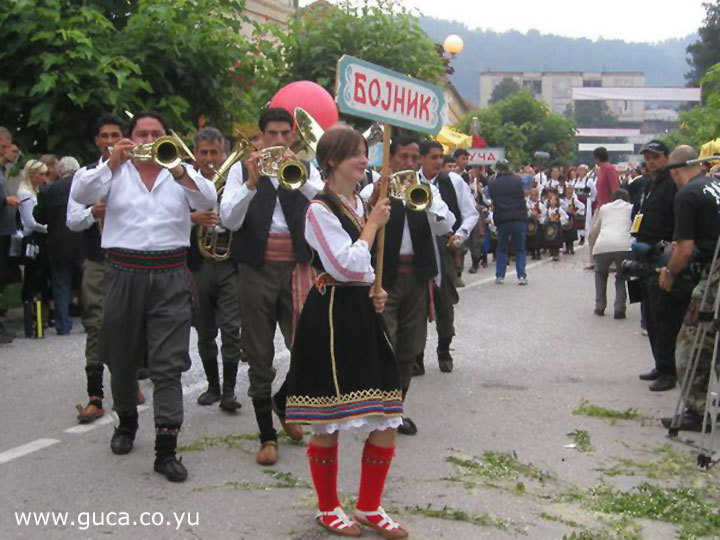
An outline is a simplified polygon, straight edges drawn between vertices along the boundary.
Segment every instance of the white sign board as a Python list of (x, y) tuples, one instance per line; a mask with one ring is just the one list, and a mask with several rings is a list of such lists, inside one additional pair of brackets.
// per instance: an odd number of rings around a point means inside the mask
[(469, 148), (468, 151), (470, 155), (468, 165), (495, 165), (500, 160), (505, 159), (505, 148)]

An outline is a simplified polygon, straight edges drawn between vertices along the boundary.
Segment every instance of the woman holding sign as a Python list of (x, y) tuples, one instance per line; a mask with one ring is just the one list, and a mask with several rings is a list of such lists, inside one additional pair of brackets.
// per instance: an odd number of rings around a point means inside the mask
[[(381, 314), (387, 299), (386, 291), (372, 288), (375, 276), (370, 250), (377, 234), (390, 218), (390, 205), (387, 198), (380, 200), (366, 217), (362, 199), (355, 194), (355, 186), (364, 176), (367, 163), (367, 146), (361, 134), (346, 127), (337, 127), (327, 131), (318, 142), (317, 159), (326, 183), (325, 188), (310, 204), (306, 214), (305, 237), (314, 252), (313, 262), (319, 273), (316, 285), (309, 294), (301, 315), (293, 348), (288, 379), (286, 422), (311, 424), (313, 432), (307, 450), (311, 473), (318, 498), (317, 520), (321, 526), (340, 536), (360, 536), (360, 524), (374, 530), (385, 538), (405, 538), (409, 534), (385, 513), (380, 504), (385, 482), (394, 453), (396, 429), (402, 422), (402, 399), (397, 362), (388, 338)], [(337, 460), (339, 432), (352, 429), (370, 433), (364, 445), (358, 501), (352, 521), (342, 509), (337, 492)]]

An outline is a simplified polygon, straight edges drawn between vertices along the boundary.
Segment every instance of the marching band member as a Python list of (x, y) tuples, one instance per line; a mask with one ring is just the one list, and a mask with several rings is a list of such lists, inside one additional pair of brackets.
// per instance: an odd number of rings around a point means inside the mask
[(532, 260), (541, 260), (542, 238), (542, 229), (547, 217), (547, 211), (546, 206), (540, 199), (539, 193), (537, 188), (531, 188), (526, 202), (528, 211), (528, 233), (526, 237), (526, 250), (531, 256)]
[[(274, 465), (278, 457), (277, 434), (273, 425), (272, 412), (274, 407), (288, 436), (296, 440), (302, 439), (302, 431), (298, 426), (286, 424), (284, 420), (284, 385), (273, 400), (271, 392), (276, 371), (273, 366), (275, 326), (280, 327), (287, 347), (291, 349), (295, 322), (304, 302), (306, 292), (312, 284), (311, 253), (303, 235), (304, 217), (307, 204), (324, 186), (319, 173), (311, 164), (305, 164), (309, 171), (307, 182), (298, 190), (284, 189), (276, 177), (263, 175), (258, 161), (262, 158), (262, 150), (251, 154), (245, 163), (236, 163), (230, 170), (220, 206), (220, 218), (225, 227), (235, 232), (231, 246), (231, 257), (239, 266), (241, 319), (243, 323), (243, 345), (248, 355), (249, 391), (260, 433), (260, 448), (255, 458), (259, 465)], [(283, 108), (268, 108), (261, 113), (259, 120), (261, 135), (258, 147), (287, 146), (292, 140), (293, 117)], [(284, 157), (294, 157), (288, 149)]]
[(565, 247), (565, 254), (574, 254), (574, 243), (578, 238), (578, 228), (577, 223), (580, 217), (584, 217), (585, 213), (585, 207), (581, 202), (575, 193), (574, 188), (570, 183), (565, 186), (564, 197), (561, 202), (562, 209), (568, 214), (568, 221), (563, 230), (563, 236)]
[(70, 195), (80, 204), (91, 205), (104, 198), (107, 202), (102, 238), (108, 267), (104, 278), (103, 319), (101, 329), (101, 354), (111, 366), (114, 408), (121, 422), (111, 440), (111, 449), (116, 455), (131, 452), (138, 425), (136, 379), (142, 356), (147, 347), (150, 377), (154, 385), (153, 401), (156, 432), (154, 469), (171, 481), (184, 481), (187, 477), (187, 469), (175, 456), (177, 438), (183, 419), (181, 372), (190, 368), (189, 351), (192, 295), (186, 260), (191, 225), (190, 207), (207, 211), (216, 204), (215, 187), (191, 168), (181, 164), (169, 169), (161, 167), (153, 161), (130, 161), (133, 146), (152, 142), (169, 132), (164, 119), (155, 112), (141, 112), (134, 117), (129, 127), (130, 139), (119, 140), (106, 161), (74, 179)]
[(438, 239), (441, 264), (441, 283), (434, 298), (436, 313), (436, 326), (438, 337), (437, 355), (441, 372), (450, 373), (453, 368), (453, 359), (450, 353), (450, 344), (455, 333), (454, 324), (454, 305), (460, 300), (456, 288), (456, 268), (453, 254), (467, 239), (479, 219), (479, 214), (469, 186), (459, 175), (442, 171), (443, 146), (436, 141), (423, 141), (420, 145), (420, 179), (436, 186), (443, 200), (455, 217), (452, 233)]
[[(86, 343), (85, 350), (88, 403), (84, 408), (81, 404), (76, 405), (78, 423), (90, 423), (104, 416), (103, 399), (103, 375), (105, 360), (101, 357), (99, 343), (102, 318), (103, 282), (105, 271), (105, 259), (101, 246), (101, 231), (100, 224), (105, 216), (106, 205), (103, 199), (90, 206), (81, 205), (71, 197), (68, 200), (66, 224), (71, 231), (84, 233), (84, 255), (82, 284), (81, 288), (82, 304), (82, 320), (86, 333)], [(110, 150), (122, 137), (125, 122), (115, 114), (102, 115), (98, 120), (95, 141), (101, 159), (78, 170), (74, 176), (73, 183), (80, 177), (98, 166), (102, 160), (107, 161), (110, 156)]]
[[(198, 306), (193, 311), (193, 323), (198, 335), (198, 350), (208, 382), (208, 389), (198, 397), (197, 404), (205, 406), (220, 402), (219, 406), (223, 411), (232, 412), (242, 408), (235, 395), (238, 366), (241, 357), (239, 287), (236, 267), (231, 260), (218, 261), (206, 260), (199, 250), (196, 235), (197, 227), (207, 227), (211, 229), (219, 223), (216, 210), (195, 210), (190, 214), (194, 226), (191, 232), (188, 265), (193, 274), (198, 294)], [(196, 166), (204, 178), (211, 180), (225, 159), (225, 141), (219, 130), (209, 127), (200, 130), (195, 138), (193, 153), (196, 159)], [(218, 350), (216, 339), (219, 329), (222, 342), (223, 385), (221, 391), (217, 360)]]
[[(434, 237), (450, 233), (454, 220), (436, 187), (427, 184), (432, 194), (432, 203), (426, 211), (415, 211), (407, 209), (404, 201), (391, 197), (391, 218), (386, 227), (384, 256), (383, 287), (388, 293), (388, 300), (383, 315), (400, 369), (400, 380), (404, 400), (409, 389), (416, 358), (424, 353), (427, 335), (427, 323), (430, 307), (430, 289), (439, 279), (440, 260)], [(419, 145), (415, 139), (404, 136), (395, 137), (390, 146), (390, 169), (392, 173), (416, 169), (419, 156)], [(405, 417), (398, 431), (406, 435), (417, 434), (417, 427), (411, 418)], [(368, 201), (373, 192), (378, 192), (379, 183), (375, 183), (374, 187), (367, 186), (360, 195)], [(421, 371), (416, 371), (416, 375), (424, 373), (424, 365)]]
[[(563, 244), (562, 228), (568, 221), (568, 215), (562, 208), (559, 197), (556, 194), (552, 193), (548, 196), (547, 205), (546, 221), (544, 226), (545, 236), (545, 244), (551, 256), (553, 261), (559, 261), (559, 251)], [(554, 230), (554, 234), (550, 234), (550, 230)]]
[[(314, 251), (313, 263), (320, 274), (304, 305), (292, 351), (291, 364), (288, 376), (287, 422), (311, 423), (313, 433), (307, 448), (308, 461), (318, 500), (316, 519), (322, 527), (340, 536), (361, 536), (361, 525), (373, 529), (386, 539), (406, 538), (409, 534), (385, 513), (381, 505), (382, 494), (395, 448), (395, 431), (402, 421), (402, 397), (397, 363), (381, 314), (387, 302), (387, 292), (373, 289), (374, 274), (370, 250), (378, 230), (391, 218), (389, 199), (378, 200), (371, 212), (366, 218), (362, 200), (355, 194), (355, 185), (362, 178), (367, 160), (367, 145), (361, 134), (351, 129), (337, 127), (329, 130), (320, 138), (317, 148), (317, 158), (327, 183), (325, 188), (309, 205), (305, 220), (305, 237)], [(362, 456), (360, 485), (353, 521), (342, 510), (337, 491), (338, 466), (337, 462), (339, 433), (350, 428), (368, 433)]]

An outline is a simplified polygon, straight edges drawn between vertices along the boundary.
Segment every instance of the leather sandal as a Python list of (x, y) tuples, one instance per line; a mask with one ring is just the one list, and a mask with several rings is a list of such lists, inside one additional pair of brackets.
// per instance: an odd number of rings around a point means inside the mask
[(285, 434), (293, 441), (302, 441), (304, 436), (303, 430), (301, 425), (296, 423), (290, 423), (286, 422), (285, 414), (281, 412), (276, 402), (274, 396), (271, 400), (271, 406), (273, 411), (278, 418)]
[(261, 446), (256, 456), (256, 461), (259, 465), (266, 466), (275, 465), (278, 459), (278, 443), (275, 441), (266, 441), (261, 444)]
[[(382, 507), (378, 507), (378, 510), (365, 512), (356, 509), (354, 513), (355, 520), (362, 525), (373, 530), (385, 539), (399, 539), (406, 538), (410, 535), (406, 530), (386, 514)], [(380, 519), (375, 521), (368, 518), (380, 517)]]
[(84, 408), (81, 404), (77, 404), (76, 408), (78, 412), (77, 419), (80, 424), (85, 424), (90, 423), (104, 416), (104, 410), (102, 406), (102, 400), (96, 397), (91, 396), (87, 405)]
[[(342, 508), (338, 506), (333, 511), (325, 512), (317, 512), (315, 518), (321, 526), (330, 532), (339, 536), (352, 537), (359, 537), (362, 533), (361, 527), (354, 521), (349, 518)], [(323, 518), (329, 518), (327, 521)]]

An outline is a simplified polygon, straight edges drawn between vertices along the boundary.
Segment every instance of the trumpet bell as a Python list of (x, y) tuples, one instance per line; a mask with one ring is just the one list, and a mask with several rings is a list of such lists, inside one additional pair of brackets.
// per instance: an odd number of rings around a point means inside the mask
[(282, 187), (290, 191), (294, 191), (303, 187), (307, 180), (308, 174), (306, 168), (302, 162), (294, 160), (290, 160), (285, 162), (279, 167), (278, 174), (278, 179)]
[(432, 203), (432, 191), (428, 186), (420, 182), (419, 176), (417, 172), (413, 170), (407, 170), (392, 174), (390, 178), (390, 196), (395, 199), (402, 200), (408, 209), (414, 211), (425, 211)]
[(294, 119), (296, 130), (296, 140), (288, 148), (301, 160), (311, 161), (315, 156), (318, 142), (324, 132), (322, 128), (312, 116), (306, 111), (300, 107), (294, 108)]

